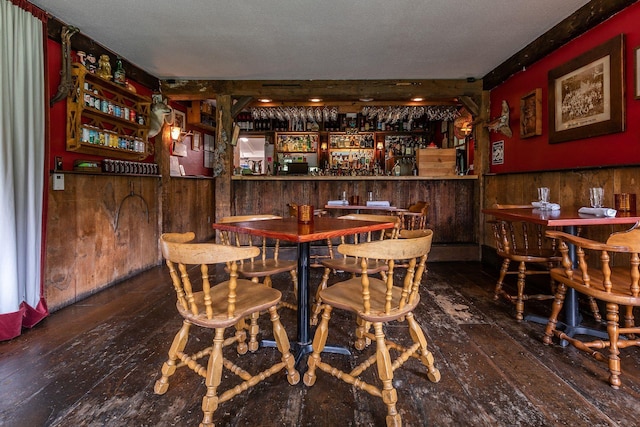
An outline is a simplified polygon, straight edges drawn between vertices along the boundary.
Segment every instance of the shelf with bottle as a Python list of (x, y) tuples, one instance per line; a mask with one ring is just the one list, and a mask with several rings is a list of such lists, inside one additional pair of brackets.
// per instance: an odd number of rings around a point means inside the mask
[[(149, 114), (151, 99), (131, 91), (124, 86), (104, 79), (88, 72), (83, 65), (74, 63), (72, 69), (73, 87), (67, 99), (67, 132), (66, 150), (101, 156), (110, 156), (129, 160), (146, 158), (151, 152), (151, 147), (147, 142)], [(89, 140), (92, 129), (97, 133), (93, 143)], [(104, 144), (100, 144), (99, 134), (103, 134)]]
[(216, 107), (210, 102), (205, 100), (203, 101), (191, 101), (191, 105), (187, 109), (187, 123), (207, 131), (215, 132), (216, 128)]
[(360, 149), (373, 149), (375, 146), (375, 136), (373, 132), (359, 133), (343, 132), (345, 133), (329, 133), (329, 147), (331, 150), (336, 149), (343, 149), (347, 148)]
[(280, 153), (284, 152), (309, 153), (315, 153), (318, 151), (319, 133), (310, 133), (276, 133), (275, 138), (275, 150)]

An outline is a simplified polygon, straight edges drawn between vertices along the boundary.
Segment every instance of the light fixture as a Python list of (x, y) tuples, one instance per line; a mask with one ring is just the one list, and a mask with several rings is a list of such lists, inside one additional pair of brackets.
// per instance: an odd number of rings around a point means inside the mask
[(309, 101), (312, 102), (320, 102), (323, 100), (320, 98), (310, 98)]
[(321, 151), (326, 151), (327, 149), (327, 144), (326, 142), (322, 142), (321, 145)]
[(364, 98), (359, 98), (359, 101), (364, 102), (370, 102), (374, 100), (374, 98), (368, 97), (362, 97)]
[(186, 136), (194, 134), (191, 132), (185, 132), (178, 126), (171, 126), (171, 131), (170, 129), (171, 137), (172, 141), (182, 142)]
[(268, 98), (263, 98), (259, 99), (259, 102), (266, 103), (268, 103), (272, 101), (272, 99)]
[(378, 142), (377, 144), (377, 148), (378, 150), (382, 150), (383, 148), (383, 144), (382, 142)]
[(412, 100), (410, 101), (416, 102), (420, 102), (424, 100), (424, 98), (422, 97), (414, 97), (410, 99)]

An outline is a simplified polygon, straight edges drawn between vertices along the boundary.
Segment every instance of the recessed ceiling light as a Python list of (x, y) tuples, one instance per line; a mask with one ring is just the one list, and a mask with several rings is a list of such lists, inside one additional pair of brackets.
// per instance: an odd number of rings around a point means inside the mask
[(320, 102), (323, 100), (320, 98), (310, 98), (309, 101), (314, 102)]
[(358, 99), (362, 102), (368, 102), (373, 101), (373, 98), (367, 97), (363, 98)]
[(420, 97), (415, 97), (410, 99), (415, 102), (419, 102), (424, 100), (424, 98)]
[(272, 101), (272, 99), (266, 98), (262, 98), (258, 100), (263, 103), (267, 103)]

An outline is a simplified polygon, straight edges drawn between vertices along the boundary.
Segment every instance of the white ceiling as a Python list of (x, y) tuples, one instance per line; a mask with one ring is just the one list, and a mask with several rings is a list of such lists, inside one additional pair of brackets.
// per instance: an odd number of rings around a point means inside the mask
[(29, 0), (63, 22), (78, 27), (82, 33), (154, 76), (163, 79), (262, 80), (383, 79), (426, 79), (482, 77), (585, 4), (588, 0), (238, 0), (106, 0), (98, 1), (76, 0)]

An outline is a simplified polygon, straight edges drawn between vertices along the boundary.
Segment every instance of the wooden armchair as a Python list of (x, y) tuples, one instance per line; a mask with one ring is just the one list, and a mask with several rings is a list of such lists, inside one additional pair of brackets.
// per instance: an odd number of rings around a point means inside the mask
[[(177, 310), (184, 320), (181, 328), (177, 333), (169, 350), (169, 357), (161, 369), (162, 377), (155, 382), (154, 393), (163, 394), (168, 390), (170, 377), (174, 374), (177, 368), (188, 367), (204, 378), (207, 391), (202, 401), (203, 419), (201, 426), (214, 427), (213, 415), (219, 404), (228, 400), (281, 370), (285, 370), (289, 384), (299, 383), (299, 374), (294, 367), (294, 359), (286, 332), (281, 323), (276, 307), (282, 295), (278, 290), (237, 278), (237, 261), (259, 255), (259, 249), (255, 247), (240, 248), (210, 243), (189, 243), (194, 237), (194, 233), (170, 233), (161, 235), (160, 244), (177, 296)], [(246, 353), (248, 348), (245, 317), (258, 317), (261, 310), (269, 310), (276, 344), (281, 354), (279, 361), (260, 373), (253, 375), (234, 363), (230, 357)], [(192, 325), (215, 330), (213, 344), (198, 352), (189, 354), (184, 352)], [(229, 279), (216, 284), (210, 283), (209, 267), (213, 264), (225, 264), (229, 272)], [(239, 376), (242, 381), (222, 393), (219, 388), (222, 382), (223, 368)], [(235, 333), (225, 338), (225, 330), (235, 325)], [(205, 367), (197, 361), (208, 355), (208, 362)], [(225, 351), (226, 347), (236, 343), (234, 351)], [(195, 284), (201, 285), (201, 291), (194, 290)]]
[(427, 228), (427, 218), (430, 204), (421, 200), (412, 205), (405, 211), (398, 212), (398, 215), (401, 219), (401, 229), (414, 230)]
[[(225, 231), (220, 231), (220, 238), (222, 243), (228, 245), (233, 245), (237, 247), (258, 245), (261, 249), (261, 256), (239, 261), (238, 272), (240, 277), (248, 278), (257, 284), (262, 278), (262, 283), (268, 286), (272, 286), (272, 281), (271, 276), (276, 274), (288, 272), (291, 276), (294, 292), (297, 295), (297, 260), (283, 260), (279, 258), (280, 244), (280, 240), (274, 239), (273, 256), (271, 257), (266, 256), (270, 248), (267, 247), (267, 238), (257, 238), (244, 234)], [(224, 217), (219, 221), (223, 223), (249, 221), (256, 221), (274, 219), (280, 219), (281, 217), (273, 215), (263, 214), (261, 215), (231, 216)], [(293, 310), (297, 309), (297, 305), (292, 303), (282, 301), (280, 305)], [(257, 345), (257, 342), (250, 345)]]
[[(374, 396), (381, 397), (387, 408), (386, 426), (401, 426), (401, 417), (396, 408), (398, 398), (394, 383), (394, 372), (412, 357), (420, 360), (427, 369), (427, 377), (434, 382), (440, 381), (440, 372), (435, 368), (433, 355), (427, 348), (427, 342), (422, 329), (415, 319), (413, 311), (420, 301), (419, 289), (432, 239), (432, 232), (423, 237), (380, 241), (358, 244), (342, 244), (337, 249), (341, 254), (359, 260), (360, 270), (357, 276), (346, 281), (340, 282), (320, 291), (324, 307), (321, 321), (315, 333), (312, 346), (314, 351), (308, 360), (308, 369), (304, 377), (304, 384), (311, 387), (317, 380), (317, 370), (323, 371)], [(328, 337), (329, 322), (333, 308), (354, 313), (357, 321), (357, 337), (361, 343), (367, 338), (375, 343), (375, 353), (369, 357), (363, 356), (362, 363), (346, 373), (322, 360), (322, 353)], [(385, 325), (393, 322), (408, 325), (411, 345), (404, 347), (385, 335)], [(389, 270), (385, 280), (369, 276), (369, 260), (387, 260)], [(411, 258), (409, 267), (404, 270), (404, 278), (396, 272), (395, 277), (401, 279), (394, 283), (394, 259)], [(366, 369), (377, 364), (377, 377), (373, 383), (374, 376), (365, 374)], [(394, 327), (386, 330), (395, 333), (401, 329)], [(397, 357), (392, 361), (392, 350)], [(371, 324), (375, 332), (369, 331)]]
[[(341, 271), (353, 274), (360, 272), (361, 266), (360, 260), (356, 257), (344, 256), (335, 256), (331, 258), (320, 260), (320, 264), (324, 267), (324, 270), (321, 282), (317, 288), (315, 300), (312, 306), (310, 320), (312, 325), (318, 324), (318, 317), (321, 311), (322, 302), (319, 294), (321, 290), (326, 288), (332, 271)], [(369, 232), (362, 236), (357, 234), (352, 236), (354, 240), (353, 243), (366, 242), (370, 242), (375, 240), (396, 239), (400, 230), (400, 221), (398, 217), (393, 215), (357, 214), (352, 214), (339, 217), (342, 219), (387, 222), (393, 222), (397, 225), (391, 230), (383, 230), (376, 232)], [(385, 278), (385, 272), (389, 269), (386, 260), (382, 260), (370, 259), (368, 265), (368, 274), (381, 273)], [(343, 236), (340, 241), (343, 245), (347, 238)], [(333, 256), (333, 250), (329, 253)]]
[[(558, 231), (547, 231), (547, 236), (559, 240), (563, 266), (551, 269), (551, 275), (558, 285), (550, 317), (546, 327), (543, 340), (544, 344), (550, 344), (554, 335), (569, 342), (577, 348), (590, 354), (597, 360), (608, 363), (610, 385), (616, 390), (621, 384), (620, 350), (632, 346), (640, 346), (640, 341), (635, 334), (640, 334), (640, 327), (635, 326), (633, 308), (640, 305), (640, 222), (630, 230), (611, 234), (605, 244)], [(606, 306), (607, 332), (609, 340), (596, 339), (592, 341), (582, 340), (570, 337), (563, 332), (556, 330), (558, 316), (563, 306), (567, 287), (571, 287), (580, 293), (604, 302)], [(573, 268), (573, 262), (569, 254), (569, 244), (574, 246), (578, 264), (577, 268)], [(624, 306), (624, 327), (619, 327), (619, 305)], [(621, 265), (615, 265), (611, 257), (621, 257)], [(599, 350), (608, 348), (608, 356), (604, 356)]]
[[(504, 297), (516, 305), (516, 319), (521, 322), (524, 318), (524, 301), (529, 300), (545, 300), (553, 298), (554, 282), (550, 283), (551, 289), (549, 294), (525, 294), (526, 277), (533, 275), (549, 275), (549, 269), (558, 264), (561, 260), (560, 255), (552, 245), (548, 247), (548, 242), (545, 242), (542, 226), (526, 222), (514, 222), (503, 220), (491, 220), (487, 222), (492, 226), (497, 253), (503, 260), (498, 280), (495, 287), (494, 298)], [(517, 289), (516, 294), (509, 294), (503, 287), (506, 275), (517, 275)], [(517, 263), (517, 270), (508, 270), (512, 261)], [(536, 264), (538, 269), (527, 268), (529, 264)]]

